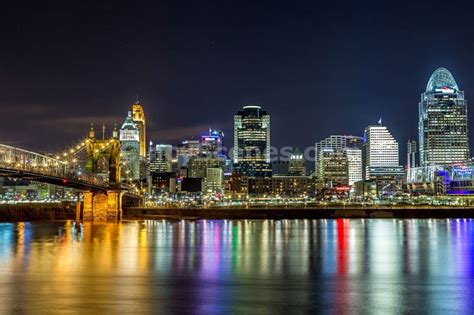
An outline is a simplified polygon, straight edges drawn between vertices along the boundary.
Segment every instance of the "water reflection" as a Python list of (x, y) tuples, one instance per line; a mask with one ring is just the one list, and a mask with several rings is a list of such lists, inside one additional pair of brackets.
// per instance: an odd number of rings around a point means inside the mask
[(78, 224), (72, 222), (0, 224), (0, 313), (51, 310), (55, 312), (90, 310), (116, 312), (155, 312), (165, 311), (201, 313), (308, 311), (346, 313), (361, 312), (377, 314), (391, 312), (433, 312), (438, 311), (471, 312), (474, 307), (474, 221), (468, 220), (275, 220), (253, 221), (249, 220), (155, 221), (133, 221), (114, 224)]

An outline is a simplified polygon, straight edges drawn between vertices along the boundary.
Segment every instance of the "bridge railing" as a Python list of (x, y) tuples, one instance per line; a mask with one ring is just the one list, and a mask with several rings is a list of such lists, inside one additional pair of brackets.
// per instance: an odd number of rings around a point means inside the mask
[(95, 176), (79, 172), (74, 164), (73, 166), (70, 162), (60, 160), (49, 156), (14, 147), (6, 145), (0, 144), (0, 167), (12, 170), (28, 172), (40, 175), (60, 177), (71, 180), (81, 181), (90, 184), (102, 186), (108, 186), (108, 182)]
[(67, 166), (64, 162), (45, 155), (36, 153), (22, 149), (0, 144), (0, 164), (9, 168), (27, 171), (34, 170), (38, 172), (51, 174), (52, 173), (60, 175), (64, 173)]

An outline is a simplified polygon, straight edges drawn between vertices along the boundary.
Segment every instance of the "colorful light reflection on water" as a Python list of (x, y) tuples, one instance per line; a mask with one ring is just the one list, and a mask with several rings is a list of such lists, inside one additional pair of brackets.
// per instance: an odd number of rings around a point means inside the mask
[(367, 313), (380, 314), (395, 312), (422, 313), (442, 312), (471, 313), (474, 309), (474, 220), (348, 220), (275, 220), (253, 221), (249, 220), (155, 221), (133, 221), (114, 224), (77, 224), (73, 222), (11, 223), (0, 224), (0, 313), (31, 312), (73, 312), (94, 311), (139, 313), (146, 312), (232, 313), (293, 312)]

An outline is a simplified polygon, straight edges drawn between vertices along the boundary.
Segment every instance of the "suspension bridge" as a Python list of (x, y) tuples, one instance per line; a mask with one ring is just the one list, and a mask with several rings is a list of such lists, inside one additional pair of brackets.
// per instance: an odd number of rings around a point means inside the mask
[(58, 154), (43, 154), (3, 144), (0, 144), (0, 176), (5, 177), (22, 179), (72, 188), (78, 191), (78, 200), (76, 208), (76, 217), (82, 216), (83, 220), (120, 220), (122, 216), (122, 204), (124, 196), (136, 199), (141, 199), (141, 192), (133, 181), (128, 178), (122, 178), (121, 170), (127, 167), (126, 163), (121, 161), (121, 148), (116, 127), (110, 139), (97, 139), (92, 125), (87, 137), (76, 144)]

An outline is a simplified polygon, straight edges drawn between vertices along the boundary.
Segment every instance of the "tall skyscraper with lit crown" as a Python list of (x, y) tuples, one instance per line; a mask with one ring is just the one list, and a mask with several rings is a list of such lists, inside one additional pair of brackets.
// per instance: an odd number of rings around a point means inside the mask
[(461, 162), (467, 161), (469, 157), (467, 102), (464, 97), (464, 92), (459, 90), (457, 83), (451, 73), (446, 68), (439, 68), (434, 71), (429, 80), (425, 92), (421, 94), (421, 99), (419, 105), (419, 153), (421, 166), (428, 166)]
[(121, 143), (122, 180), (136, 180), (140, 178), (140, 136), (139, 129), (136, 125), (132, 119), (132, 113), (133, 112), (129, 111), (127, 117), (124, 122), (121, 128), (119, 134), (119, 139)]
[(141, 157), (145, 158), (147, 153), (146, 132), (146, 123), (145, 116), (143, 108), (138, 99), (137, 100), (132, 106), (132, 119), (133, 121), (136, 125), (139, 131), (139, 140), (140, 144), (139, 149), (139, 153)]

